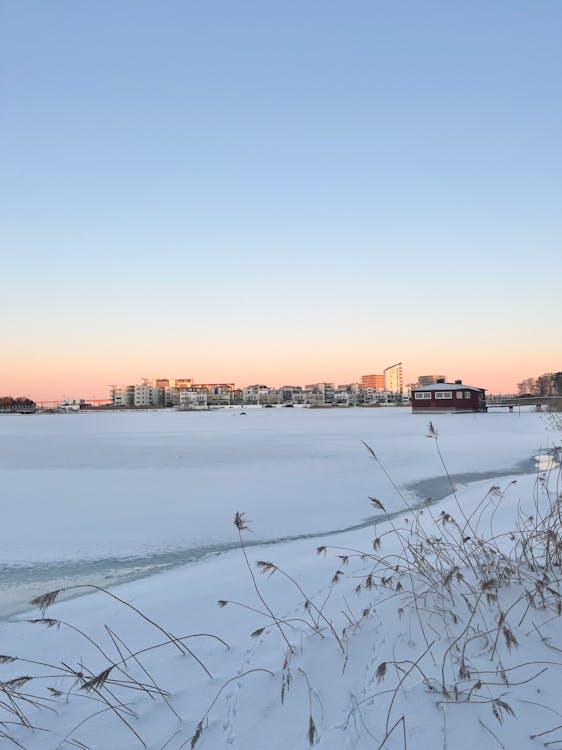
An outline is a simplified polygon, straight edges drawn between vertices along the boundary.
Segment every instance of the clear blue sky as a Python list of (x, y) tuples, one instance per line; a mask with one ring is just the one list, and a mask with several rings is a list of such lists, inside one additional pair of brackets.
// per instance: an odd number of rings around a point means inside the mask
[(512, 388), (523, 377), (562, 367), (562, 250), (562, 3), (557, 1), (431, 2), (244, 2), (20, 0), (0, 3), (0, 36), (2, 122), (0, 195), (2, 262), (0, 390), (38, 396), (107, 394), (107, 384), (153, 375), (278, 384), (331, 378), (343, 383), (402, 359), (408, 379), (436, 370), (495, 390)]

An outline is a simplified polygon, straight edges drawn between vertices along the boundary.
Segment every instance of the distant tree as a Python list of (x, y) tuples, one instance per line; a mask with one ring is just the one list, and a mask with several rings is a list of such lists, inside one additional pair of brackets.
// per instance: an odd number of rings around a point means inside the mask
[(554, 373), (545, 373), (536, 378), (536, 383), (538, 395), (543, 396), (553, 396), (553, 381)]
[(518, 394), (529, 394), (541, 396), (562, 396), (562, 371), (554, 372), (544, 373), (535, 378), (529, 377), (517, 384)]
[(30, 399), (26, 397), (16, 397), (13, 401), (15, 405), (20, 406), (31, 407), (36, 406), (35, 402)]
[(537, 392), (537, 385), (535, 379), (531, 377), (529, 377), (517, 384), (518, 392), (520, 394), (530, 394), (535, 395)]

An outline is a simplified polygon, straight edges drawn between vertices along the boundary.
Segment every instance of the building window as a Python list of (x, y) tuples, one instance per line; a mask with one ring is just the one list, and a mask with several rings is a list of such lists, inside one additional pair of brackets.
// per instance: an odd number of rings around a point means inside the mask
[(451, 391), (436, 391), (435, 394), (436, 399), (452, 399), (453, 395)]
[(470, 391), (465, 391), (464, 394), (464, 398), (466, 399), (470, 399), (472, 394), (471, 393)]
[(431, 393), (429, 392), (415, 392), (414, 396), (415, 400), (421, 400), (430, 399), (431, 397)]
[(456, 395), (457, 399), (462, 399), (463, 397), (463, 395), (461, 391), (458, 391)]

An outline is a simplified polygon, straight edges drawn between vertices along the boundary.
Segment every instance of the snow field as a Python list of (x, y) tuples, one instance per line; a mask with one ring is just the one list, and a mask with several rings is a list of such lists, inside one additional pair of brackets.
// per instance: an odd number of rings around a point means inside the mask
[[(144, 668), (169, 696), (150, 696), (129, 685), (107, 682), (100, 691), (135, 730), (137, 737), (95, 691), (84, 690), (57, 666), (62, 662), (83, 673), (82, 682), (133, 652), (164, 641), (162, 633), (126, 606), (101, 593), (53, 604), (44, 615), (69, 624), (89, 635), (98, 646), (67, 625), (24, 622), (42, 616), (38, 610), (1, 624), (3, 654), (50, 662), (56, 669), (15, 661), (0, 665), (3, 684), (23, 674), (34, 677), (18, 692), (49, 697), (55, 712), (25, 704), (26, 716), (43, 731), (9, 725), (10, 734), (30, 750), (72, 747), (72, 738), (87, 747), (117, 750), (140, 747), (173, 750), (189, 747), (254, 750), (309, 747), (309, 739), (322, 750), (337, 748), (467, 748), (477, 742), (483, 747), (532, 748), (562, 736), (561, 732), (533, 740), (530, 735), (557, 726), (559, 667), (556, 648), (561, 648), (555, 593), (529, 605), (530, 577), (512, 575), (508, 586), (481, 586), (484, 569), (476, 566), (474, 554), (464, 560), (455, 521), (470, 536), (477, 530), (483, 539), (497, 538), (488, 571), (504, 560), (520, 564), (508, 532), (543, 514), (560, 492), (560, 475), (556, 464), (538, 474), (488, 480), (461, 487), (440, 504), (359, 529), (318, 538), (249, 547), (247, 552), (260, 593), (276, 616), (293, 652), (259, 599), (240, 548), (215, 554), (188, 565), (112, 590), (176, 636), (199, 634), (185, 641), (212, 675), (212, 679), (189, 654), (181, 654), (173, 644), (139, 655), (143, 667), (127, 658), (126, 671), (144, 684), (151, 684)], [(556, 435), (545, 431), (539, 415), (530, 414), (519, 422), (496, 419), (477, 423), (494, 433), (482, 436), (475, 449), (484, 461), (459, 460), (469, 453), (476, 431), (445, 419), (438, 424), (439, 444), (451, 472), (505, 467), (536, 453), (537, 447), (556, 444)], [(401, 436), (386, 414), (371, 441), (381, 462), (401, 488), (412, 479), (408, 468), (417, 463), (422, 477), (437, 475), (434, 440), (428, 440), (422, 424), (423, 450), (415, 435)], [(424, 551), (435, 569), (447, 558), (464, 578), (449, 585), (435, 583), (423, 568), (411, 579), (404, 544), (435, 543)], [(243, 540), (276, 535), (276, 510), (248, 494), (250, 532), (242, 531)], [(363, 453), (377, 497), (389, 511), (402, 504), (378, 464)], [(356, 432), (366, 430), (362, 415), (337, 424), (342, 453), (349, 455)], [(260, 576), (256, 561), (270, 561), (297, 580), (307, 598), (280, 572)], [(504, 633), (493, 647), (500, 615), (519, 645), (508, 647)], [(314, 608), (318, 607), (336, 630), (345, 653)], [(362, 497), (364, 517), (384, 517)], [(216, 600), (229, 600), (260, 610), (261, 614), (234, 603), (219, 608)], [(468, 604), (462, 597), (464, 580), (474, 593)], [(305, 509), (300, 517), (304, 528), (315, 529)], [(394, 452), (398, 443), (411, 452), (406, 458)], [(114, 668), (109, 680), (128, 680)], [(228, 521), (231, 538), (238, 536), (230, 514)], [(438, 539), (448, 542), (446, 553), (439, 553)], [(385, 435), (381, 424), (392, 424), (392, 433)], [(359, 491), (351, 474), (351, 494)], [(285, 471), (291, 471), (291, 458), (286, 456)], [(48, 686), (64, 694), (53, 697)], [(229, 649), (208, 634), (224, 639)], [(311, 477), (308, 491), (317, 489)]]

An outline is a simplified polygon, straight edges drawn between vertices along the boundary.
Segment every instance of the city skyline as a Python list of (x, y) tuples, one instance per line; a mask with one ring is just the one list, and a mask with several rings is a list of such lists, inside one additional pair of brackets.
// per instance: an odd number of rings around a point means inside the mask
[[(392, 368), (382, 368), (378, 374), (374, 371), (350, 378), (306, 378), (299, 380), (293, 379), (281, 380), (277, 377), (268, 379), (252, 378), (246, 381), (239, 381), (227, 378), (207, 379), (188, 377), (184, 374), (176, 378), (162, 373), (139, 377), (138, 375), (120, 380), (116, 379), (98, 391), (89, 389), (83, 384), (78, 384), (76, 388), (66, 391), (56, 390), (42, 390), (40, 386), (33, 392), (24, 390), (19, 386), (0, 395), (13, 397), (22, 396), (28, 397), (39, 403), (52, 403), (68, 399), (80, 399), (101, 401), (110, 399), (111, 389), (122, 388), (146, 382), (158, 385), (158, 381), (166, 381), (170, 386), (189, 387), (199, 387), (203, 384), (226, 384), (239, 389), (244, 389), (254, 385), (262, 384), (273, 389), (289, 386), (303, 387), (308, 384), (323, 383), (332, 383), (337, 386), (354, 384), (377, 389), (381, 388), (381, 380), (384, 384), (384, 371)], [(434, 381), (438, 378), (444, 378), (447, 383), (459, 379), (469, 385), (483, 388), (490, 393), (516, 393), (517, 384), (507, 389), (497, 389), (489, 388), (480, 381), (464, 378), (460, 375), (429, 375), (422, 373), (410, 376), (411, 369), (399, 362), (403, 370), (403, 388), (407, 388), (412, 384), (426, 384)], [(394, 392), (395, 389), (382, 387), (385, 392)], [(555, 367), (548, 371), (555, 371)]]
[(3, 265), (3, 285), (0, 306), (0, 393), (46, 399), (106, 397), (111, 382), (128, 382), (159, 371), (209, 382), (263, 383), (352, 382), (402, 359), (406, 383), (425, 372), (440, 372), (494, 392), (511, 392), (522, 379), (560, 368), (562, 193), (562, 100), (560, 90), (562, 5), (554, 3), (425, 0), (420, 4), (358, 0), (352, 4), (287, 2), (277, 6), (258, 2), (195, 4), (172, 0), (164, 6), (140, 0), (98, 5), (33, 0), (3, 6), (0, 51), (4, 138), (0, 144)]

